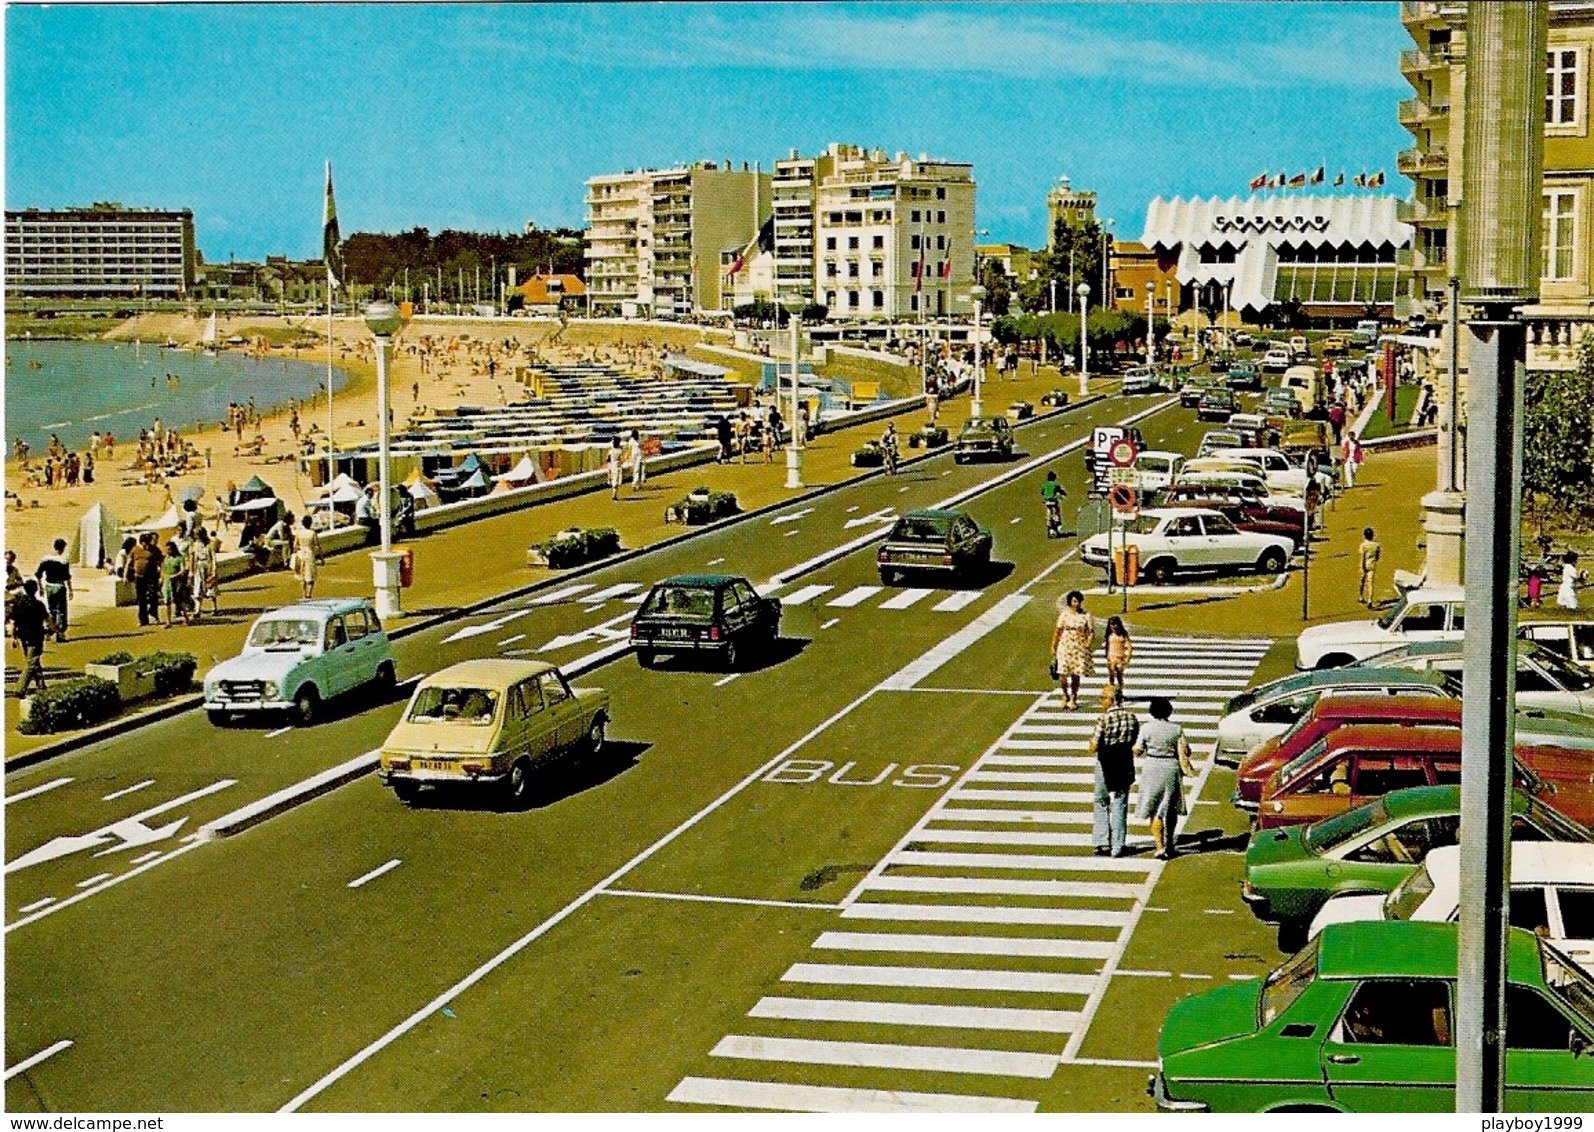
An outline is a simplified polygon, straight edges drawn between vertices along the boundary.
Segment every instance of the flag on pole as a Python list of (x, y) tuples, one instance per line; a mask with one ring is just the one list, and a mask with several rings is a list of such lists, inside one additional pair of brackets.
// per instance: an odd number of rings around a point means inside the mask
[(952, 241), (949, 237), (946, 248), (946, 258), (940, 262), (938, 272), (939, 278), (950, 278), (952, 267)]
[(747, 245), (741, 249), (727, 271), (727, 275), (733, 276), (758, 252), (774, 250), (774, 239), (773, 216), (767, 219)]
[(1324, 182), (1326, 171), (1325, 166), (1320, 165), (1311, 176), (1310, 183), (1314, 185)]
[(335, 207), (331, 169), (329, 160), (326, 165), (326, 191), (323, 242), (323, 256), (327, 271), (329, 287), (336, 288), (343, 273), (343, 266), (341, 254), (339, 226)]
[(1252, 179), (1249, 184), (1250, 190), (1254, 192), (1259, 189), (1267, 187), (1269, 178), (1265, 173), (1264, 174)]
[(1290, 187), (1301, 187), (1305, 185), (1307, 181), (1307, 176), (1304, 172), (1296, 175), (1289, 180)]
[(1360, 173), (1354, 178), (1353, 183), (1356, 187), (1367, 187), (1368, 181), (1365, 173)]
[(1385, 182), (1385, 176), (1384, 171), (1380, 170), (1379, 172), (1367, 181), (1367, 187), (1371, 188), (1382, 187)]
[(914, 290), (916, 294), (921, 292), (926, 265), (925, 254), (927, 243), (923, 236), (920, 236), (919, 257), (914, 265), (913, 272), (915, 283)]
[(1345, 176), (1342, 170), (1336, 177), (1333, 183), (1333, 187), (1343, 187), (1345, 180)]

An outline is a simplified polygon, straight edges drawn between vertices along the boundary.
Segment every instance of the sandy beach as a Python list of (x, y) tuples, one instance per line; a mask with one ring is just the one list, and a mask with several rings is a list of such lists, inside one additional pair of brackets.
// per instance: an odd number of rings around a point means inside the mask
[[(574, 323), (561, 332), (557, 321), (524, 319), (467, 322), (417, 318), (396, 338), (390, 375), (391, 403), (397, 427), (413, 413), (454, 404), (501, 405), (523, 397), (504, 362), (512, 355), (523, 364), (528, 345), (549, 362), (598, 361), (643, 374), (651, 372), (664, 347), (680, 348), (701, 339), (699, 327), (589, 326)], [(17, 552), (19, 566), (28, 576), (56, 538), (73, 539), (85, 510), (98, 501), (120, 522), (131, 525), (161, 515), (181, 489), (197, 483), (204, 488), (204, 511), (212, 514), (229, 481), (240, 485), (257, 474), (298, 514), (316, 490), (296, 462), (289, 405), (263, 414), (258, 429), (245, 428), (245, 442), (258, 431), (262, 444), (259, 455), (240, 454), (238, 438), (219, 421), (205, 422), (201, 431), (183, 430), (184, 437), (201, 453), (200, 467), (160, 485), (136, 484), (137, 435), (118, 436), (115, 459), (99, 461), (94, 484), (48, 488), (28, 486), (16, 459), (6, 461), (6, 490), (21, 495), (22, 508), (8, 498), (3, 521), (3, 545)], [(333, 326), (334, 364), (349, 374), (348, 384), (334, 395), (333, 436), (339, 449), (376, 439), (376, 371), (373, 339), (361, 319), (339, 316)], [(105, 339), (196, 346), (203, 330), (202, 319), (156, 312), (127, 321), (105, 335)], [(326, 319), (250, 317), (225, 320), (220, 336), (242, 335), (247, 341), (302, 325), (325, 336)], [(301, 429), (328, 427), (325, 393), (299, 407)], [(324, 343), (312, 348), (275, 347), (263, 355), (314, 361), (327, 355)], [(30, 458), (36, 467), (44, 454), (35, 451)]]

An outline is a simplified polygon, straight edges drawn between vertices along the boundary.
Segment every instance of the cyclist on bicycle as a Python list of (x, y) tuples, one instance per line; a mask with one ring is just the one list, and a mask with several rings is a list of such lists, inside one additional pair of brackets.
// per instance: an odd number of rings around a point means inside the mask
[(1046, 536), (1050, 538), (1059, 537), (1063, 530), (1061, 500), (1067, 493), (1057, 480), (1055, 471), (1048, 471), (1045, 482), (1041, 486), (1040, 492), (1046, 511)]

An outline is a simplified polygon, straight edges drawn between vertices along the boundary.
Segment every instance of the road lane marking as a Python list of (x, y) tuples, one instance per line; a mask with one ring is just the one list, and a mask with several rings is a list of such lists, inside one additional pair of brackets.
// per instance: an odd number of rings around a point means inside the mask
[(677, 893), (611, 888), (607, 888), (600, 894), (606, 896), (629, 897), (688, 902), (692, 902), (835, 911), (841, 907), (837, 904), (800, 901), (787, 901), (723, 896), (689, 893)]
[(346, 887), (353, 889), (360, 887), (371, 881), (400, 866), (402, 861), (396, 858), (390, 860), (367, 873), (349, 882)]
[(135, 865), (143, 863), (161, 855), (162, 850), (152, 850), (131, 859), (130, 863)]
[(694, 1077), (685, 1077), (665, 1099), (684, 1104), (789, 1112), (822, 1113), (1032, 1113), (1039, 1107), (1037, 1101), (1019, 1101), (1000, 1097), (914, 1092), (902, 1090), (877, 1090)]
[(883, 587), (877, 586), (860, 585), (850, 590), (846, 593), (826, 603), (828, 607), (850, 608), (856, 606), (881, 591)]
[(913, 1003), (789, 998), (771, 996), (761, 999), (748, 1013), (750, 1017), (805, 1021), (858, 1022), (896, 1025), (1054, 1033), (1071, 1033), (1078, 1020), (1078, 1012), (1048, 1009), (966, 1006)]
[(499, 641), (495, 647), (504, 647), (519, 641), (525, 639), (526, 634), (517, 634), (503, 640)]
[(4, 931), (8, 934), (15, 929), (25, 926), (97, 894), (145, 872), (167, 861), (191, 851), (204, 844), (204, 840), (194, 840), (126, 872), (113, 876), (102, 884), (6, 925)]
[(832, 590), (834, 586), (821, 584), (812, 584), (800, 588), (789, 595), (781, 599), (783, 608), (788, 608), (803, 604)]
[(886, 688), (894, 691), (911, 689), (921, 680), (937, 670), (1007, 621), (1032, 599), (1026, 594), (1011, 594), (1002, 598), (988, 610), (902, 669), (888, 680)]
[(45, 1049), (27, 1058), (6, 1070), (3, 1079), (8, 1080), (42, 1062), (48, 1058), (70, 1047), (74, 1044), (72, 1040), (63, 1039), (54, 1043)]
[(55, 902), (55, 897), (46, 897), (40, 900), (35, 901), (27, 905), (20, 907), (18, 911), (25, 914), (47, 906)]
[(983, 592), (976, 590), (955, 592), (932, 607), (935, 612), (957, 612), (976, 601), (983, 596)]
[(589, 583), (583, 583), (564, 587), (536, 598), (532, 600), (530, 604), (535, 606), (550, 605), (593, 589), (595, 584)]
[(792, 513), (779, 516), (770, 520), (769, 525), (773, 526), (797, 521), (806, 516), (814, 512), (815, 508), (811, 507), (807, 507)]
[(762, 597), (768, 597), (780, 590), (786, 584), (782, 581), (773, 580), (754, 587), (756, 593)]
[(6, 874), (40, 863), (87, 849), (101, 846), (114, 837), (124, 842), (117, 849), (145, 843), (152, 839), (174, 834), (183, 821), (153, 831), (142, 825), (145, 820), (236, 784), (236, 780), (225, 779), (160, 804), (127, 818), (119, 819), (87, 834), (59, 836), (5, 864), (4, 870)]
[(1126, 1059), (1078, 1058), (1062, 1058), (1063, 1063), (1074, 1065), (1144, 1069), (1158, 1069), (1162, 1066), (1159, 1061)]
[(722, 687), (739, 678), (743, 674), (739, 672), (734, 672), (714, 682), (714, 687)]
[[(645, 590), (644, 592), (623, 598), (624, 603), (639, 605), (646, 601), (649, 593)], [(723, 561), (723, 559), (719, 559), (718, 561)]]
[(102, 801), (108, 801), (117, 799), (143, 789), (154, 784), (155, 780), (149, 779), (102, 796)]
[(842, 918), (885, 920), (901, 922), (929, 922), (995, 924), (1031, 924), (1035, 925), (1121, 927), (1130, 921), (1128, 912), (1087, 909), (983, 905), (910, 904), (857, 902), (842, 910)]
[(910, 490), (910, 486), (904, 486), (899, 489), (899, 493), (905, 493)]
[(916, 934), (877, 932), (852, 932), (826, 931), (812, 946), (817, 949), (861, 951), (912, 952), (951, 955), (988, 955), (1088, 959), (1106, 958), (1114, 946), (1106, 941), (1059, 938)]
[(5, 797), (4, 804), (9, 805), (47, 792), (74, 781), (73, 777), (62, 777), (39, 786)]
[(808, 984), (854, 986), (882, 986), (912, 988), (990, 990), (1036, 993), (1086, 995), (1094, 985), (1096, 976), (1012, 970), (986, 970), (959, 968), (796, 963), (782, 977), (782, 981)]
[(272, 739), (288, 733), (294, 730), (294, 727), (290, 725), (276, 729), (263, 736), (267, 739)]
[(1022, 516), (1016, 516), (1010, 520), (1010, 525), (1016, 525), (1022, 521)]
[(857, 504), (846, 509), (846, 513), (854, 513), (861, 509)]
[(709, 1054), (717, 1057), (900, 1070), (920, 1070), (1045, 1079), (1053, 1075), (1059, 1061), (1055, 1055), (965, 1048), (732, 1035), (723, 1038)]
[(785, 537), (793, 537), (798, 535), (801, 533), (799, 529), (794, 529), (786, 532)]
[(1132, 901), (1140, 899), (1145, 889), (1145, 885), (1086, 881), (1034, 880), (950, 877), (879, 876), (865, 882), (862, 890), (965, 895), (1005, 895), (1055, 897), (1099, 897)]
[(581, 602), (600, 604), (608, 600), (629, 594), (640, 587), (640, 583), (630, 582), (624, 582), (615, 584), (586, 595), (581, 598)]
[(725, 557), (716, 557), (707, 563), (708, 566), (713, 566), (721, 564), (725, 561)]
[(933, 590), (918, 588), (908, 588), (880, 604), (879, 608), (897, 610), (909, 608), (931, 595)]
[(101, 873), (76, 883), (75, 887), (82, 889), (92, 886), (114, 875), (110, 873)]
[[(278, 1111), (293, 1112), (425, 1021), (430, 1020), (441, 1009), (595, 899), (611, 885), (695, 827), (815, 739), (887, 687), (886, 680), (865, 691), (777, 753), (686, 820), (656, 840), (575, 899), (531, 929), (373, 1041), (367, 1044), (287, 1101)], [(618, 642), (585, 657), (598, 664), (600, 654), (629, 648), (628, 642)], [(1033, 1111), (1036, 1105), (1025, 1101), (1023, 1111)], [(670, 1097), (675, 1097), (688, 1082), (683, 1082)], [(178, 853), (193, 847), (185, 845)]]

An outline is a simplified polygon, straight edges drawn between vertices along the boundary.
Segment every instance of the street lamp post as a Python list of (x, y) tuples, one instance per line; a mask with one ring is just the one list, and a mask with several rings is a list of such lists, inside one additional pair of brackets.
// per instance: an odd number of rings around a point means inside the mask
[(1173, 327), (1172, 325), (1174, 314), (1171, 297), (1171, 285), (1172, 281), (1164, 279), (1164, 311), (1170, 322), (1169, 344), (1172, 345), (1173, 339)]
[(977, 283), (969, 292), (974, 305), (974, 346), (975, 350), (974, 389), (971, 405), (971, 417), (983, 417), (982, 384), (984, 366), (982, 349), (981, 328), (982, 302), (986, 295), (986, 289)]
[(365, 312), (365, 321), (375, 338), (378, 382), (379, 496), (380, 550), (372, 553), (376, 613), (380, 619), (397, 615), (401, 612), (399, 562), (402, 556), (393, 552), (391, 546), (389, 399), (388, 375), (392, 337), (401, 326), (400, 312), (392, 303), (378, 300), (368, 305)]
[(787, 489), (797, 489), (803, 487), (801, 472), (803, 455), (799, 442), (800, 417), (799, 412), (799, 382), (798, 369), (799, 347), (799, 317), (805, 305), (800, 295), (791, 292), (784, 299), (782, 305), (787, 312), (791, 331), (791, 397), (787, 452)]
[(1146, 286), (1146, 300), (1147, 324), (1146, 344), (1147, 348), (1146, 357), (1147, 365), (1154, 368), (1155, 364), (1154, 302), (1155, 288), (1155, 281), (1147, 281)]
[(1102, 260), (1101, 264), (1102, 280), (1101, 292), (1102, 296), (1099, 305), (1104, 308), (1111, 306), (1112, 293), (1109, 287), (1109, 272), (1111, 239), (1110, 232), (1115, 223), (1114, 218), (1107, 218), (1102, 229)]
[(1089, 286), (1081, 281), (1076, 290), (1080, 302), (1079, 393), (1082, 398), (1088, 395), (1087, 328), (1087, 319)]

